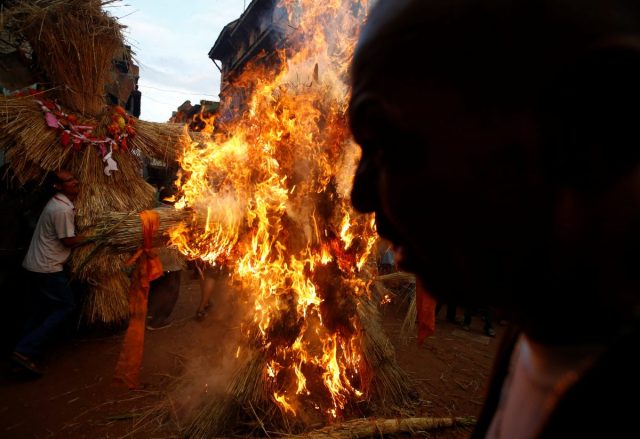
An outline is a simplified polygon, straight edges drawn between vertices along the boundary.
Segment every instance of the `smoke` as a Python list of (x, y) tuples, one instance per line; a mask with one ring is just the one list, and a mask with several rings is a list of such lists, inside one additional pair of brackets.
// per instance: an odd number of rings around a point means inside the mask
[(247, 200), (227, 187), (220, 192), (212, 192), (207, 196), (203, 196), (194, 206), (197, 211), (202, 212), (207, 212), (207, 222), (210, 227), (215, 227), (226, 231), (237, 232), (247, 210)]
[(351, 191), (353, 185), (353, 181), (355, 173), (361, 154), (360, 148), (352, 141), (346, 145), (340, 158), (341, 162), (337, 172), (335, 176), (337, 193), (345, 199), (350, 199)]
[(246, 356), (249, 352), (242, 333), (238, 330), (249, 310), (246, 301), (241, 300), (243, 294), (233, 285), (225, 271), (218, 271), (215, 281), (215, 290), (212, 296), (212, 303), (207, 318), (199, 325), (199, 329), (191, 333), (192, 342), (198, 347), (184, 354), (185, 361), (183, 373), (168, 392), (167, 398), (171, 403), (171, 407), (177, 417), (179, 425), (191, 419), (197, 409), (201, 408), (204, 402), (225, 394), (234, 374), (246, 360)]

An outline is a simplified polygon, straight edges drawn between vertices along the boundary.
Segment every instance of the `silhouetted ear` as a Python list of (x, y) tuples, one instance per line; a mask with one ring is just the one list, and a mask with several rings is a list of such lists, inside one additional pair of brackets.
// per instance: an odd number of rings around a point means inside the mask
[(602, 187), (629, 171), (640, 162), (640, 41), (619, 39), (608, 41), (593, 47), (578, 58), (558, 77), (545, 92), (541, 104), (541, 114), (543, 122), (549, 174), (561, 184), (587, 188)]

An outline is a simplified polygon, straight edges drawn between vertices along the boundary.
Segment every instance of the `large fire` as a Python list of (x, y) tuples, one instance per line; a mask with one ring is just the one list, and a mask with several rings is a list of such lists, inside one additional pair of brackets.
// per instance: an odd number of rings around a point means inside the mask
[(313, 0), (282, 0), (279, 6), (288, 12), (290, 31), (288, 52), (281, 52), (280, 72), (254, 65), (246, 70), (238, 81), (252, 91), (243, 113), (224, 123), (224, 135), (216, 134), (210, 142), (192, 144), (181, 159), (183, 174), (179, 182), (181, 196), (176, 208), (191, 208), (196, 213), (193, 224), (172, 230), (172, 243), (190, 257), (225, 265), (250, 296), (253, 312), (243, 330), (251, 347), (265, 355), (264, 378), (273, 390), (272, 399), (286, 415), (299, 416), (308, 406), (331, 417), (338, 417), (348, 404), (367, 396), (367, 379), (362, 373), (363, 363), (360, 339), (362, 327), (357, 316), (358, 296), (367, 294), (370, 278), (366, 264), (376, 238), (373, 218), (355, 214), (349, 205), (349, 194), (359, 151), (350, 138), (345, 115), (348, 95), (347, 70), (356, 37), (368, 5), (350, 0), (335, 0), (320, 2)]

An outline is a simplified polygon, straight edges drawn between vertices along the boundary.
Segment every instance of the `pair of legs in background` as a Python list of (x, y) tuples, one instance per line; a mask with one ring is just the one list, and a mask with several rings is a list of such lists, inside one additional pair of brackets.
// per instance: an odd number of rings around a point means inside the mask
[[(475, 313), (479, 312), (484, 321), (484, 330), (485, 334), (491, 337), (495, 336), (495, 330), (493, 326), (494, 315), (494, 311), (492, 307), (483, 307), (479, 309), (471, 307), (465, 307), (464, 312), (464, 320), (461, 322), (456, 318), (457, 304), (447, 304), (446, 319), (447, 322), (458, 324), (462, 323), (463, 329), (470, 330), (473, 316)], [(443, 305), (442, 303), (438, 303), (436, 307), (436, 317), (438, 314)]]
[(219, 287), (222, 280), (226, 273), (221, 266), (212, 266), (206, 263), (203, 265), (196, 265), (196, 268), (200, 276), (200, 301), (196, 313), (196, 319), (201, 321), (205, 319), (211, 306), (211, 301), (216, 285)]
[(471, 323), (473, 315), (477, 312), (482, 318), (484, 322), (483, 330), (486, 335), (491, 337), (495, 337), (496, 333), (493, 325), (494, 315), (494, 311), (492, 307), (484, 307), (477, 309), (469, 307), (465, 308), (463, 324), (463, 329), (470, 330)]

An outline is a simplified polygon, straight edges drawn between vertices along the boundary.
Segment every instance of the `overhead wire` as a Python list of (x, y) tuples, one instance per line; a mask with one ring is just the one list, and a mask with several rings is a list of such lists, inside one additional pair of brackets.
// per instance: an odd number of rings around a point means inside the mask
[(157, 87), (147, 85), (139, 84), (138, 87), (141, 88), (147, 88), (165, 92), (174, 93), (184, 95), (189, 94), (193, 95), (197, 95), (211, 97), (219, 97), (216, 95), (208, 94), (199, 92), (176, 90), (165, 89)]

